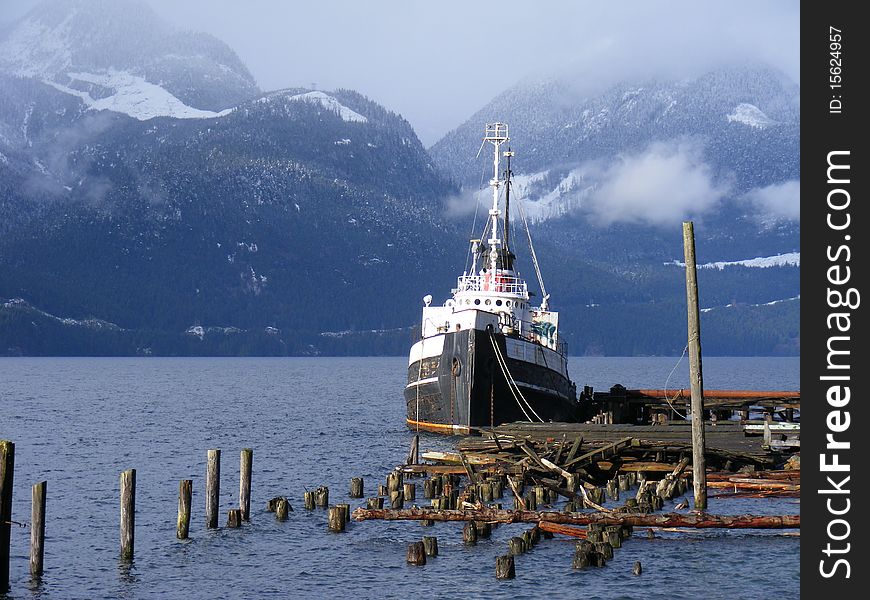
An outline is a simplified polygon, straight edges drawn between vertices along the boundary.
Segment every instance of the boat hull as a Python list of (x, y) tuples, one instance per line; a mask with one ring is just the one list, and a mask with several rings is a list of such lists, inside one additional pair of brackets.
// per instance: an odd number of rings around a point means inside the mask
[[(408, 383), (404, 392), (407, 408), (407, 424), (412, 428), (450, 434), (466, 434), (473, 428), (488, 427), (515, 421), (575, 421), (578, 406), (575, 386), (567, 377), (564, 358), (537, 345), (498, 333), (474, 329), (443, 333), (443, 340), (431, 340), (430, 345), (441, 351), (430, 356), (425, 353), (425, 340), (420, 360), (411, 362), (408, 371)], [(527, 345), (531, 355), (518, 358), (517, 344)], [(510, 379), (517, 385), (509, 384)]]

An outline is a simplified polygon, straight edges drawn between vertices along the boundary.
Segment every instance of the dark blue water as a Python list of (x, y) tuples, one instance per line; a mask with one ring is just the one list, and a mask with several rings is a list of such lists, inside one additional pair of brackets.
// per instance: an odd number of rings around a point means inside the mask
[[(45, 574), (41, 585), (31, 584), (28, 568), (29, 529), (13, 528), (11, 598), (183, 598), (190, 600), (221, 598), (664, 598), (798, 598), (800, 539), (771, 532), (714, 531), (694, 533), (664, 533), (655, 541), (636, 534), (604, 569), (572, 570), (573, 540), (549, 539), (516, 559), (517, 579), (501, 582), (494, 578), (495, 557), (506, 552), (508, 539), (529, 526), (501, 526), (475, 547), (463, 547), (460, 525), (444, 523), (426, 529), (417, 523), (353, 522), (343, 534), (327, 533), (325, 510), (307, 512), (301, 507), (304, 490), (329, 485), (331, 502), (365, 503), (347, 498), (350, 477), (364, 476), (367, 495), (373, 495), (387, 471), (404, 459), (413, 434), (405, 428), (402, 392), (406, 374), (405, 358), (155, 359), (4, 359), (0, 360), (0, 437), (17, 443), (13, 519), (30, 521), (30, 485), (48, 480)], [(707, 358), (704, 364), (707, 388), (798, 389), (799, 359)], [(252, 521), (239, 530), (205, 530), (203, 496), (206, 450), (222, 448), (221, 526), (238, 502), (239, 450), (254, 448)], [(569, 363), (573, 379), (603, 390), (618, 382), (630, 387), (663, 387), (676, 358), (575, 358)], [(118, 563), (119, 474), (127, 468), (137, 468), (136, 558), (129, 568)], [(711, 513), (798, 513), (798, 500), (713, 499)], [(194, 508), (189, 542), (175, 540), (177, 488), (180, 479), (194, 479)], [(438, 535), (440, 555), (421, 568), (405, 565), (406, 546), (424, 535)], [(281, 524), (264, 508), (267, 498), (287, 494), (296, 510)], [(449, 449), (452, 440), (423, 434), (421, 449)], [(671, 378), (670, 387), (687, 387), (685, 359)], [(640, 559), (644, 575), (632, 577), (631, 566)]]

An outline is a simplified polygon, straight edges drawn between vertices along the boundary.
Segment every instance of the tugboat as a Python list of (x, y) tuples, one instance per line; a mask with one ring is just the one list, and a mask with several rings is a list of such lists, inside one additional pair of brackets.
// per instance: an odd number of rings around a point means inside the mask
[[(509, 244), (510, 234), (511, 150), (502, 151), (502, 146), (509, 142), (508, 125), (498, 122), (486, 124), (484, 142), (493, 146), (492, 204), (480, 239), (471, 239), (470, 266), (457, 280), (457, 286), (442, 306), (433, 306), (431, 294), (423, 298), (421, 337), (410, 349), (407, 385), (404, 392), (407, 408), (407, 423), (410, 428), (449, 434), (466, 434), (474, 429), (518, 421), (539, 422), (574, 420), (578, 409), (576, 386), (568, 377), (566, 344), (560, 339), (558, 313), (549, 309), (549, 296), (545, 290), (527, 225), (522, 219), (528, 237), (530, 252), (541, 289), (541, 305), (533, 306), (528, 285), (515, 268), (515, 256)], [(506, 169), (500, 173), (500, 158), (506, 158)]]

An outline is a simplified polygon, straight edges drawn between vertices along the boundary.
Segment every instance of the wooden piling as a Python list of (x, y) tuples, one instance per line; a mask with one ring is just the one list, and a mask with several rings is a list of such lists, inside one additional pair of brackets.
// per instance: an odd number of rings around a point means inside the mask
[(240, 458), (240, 484), (239, 507), (241, 511), (242, 520), (246, 521), (250, 520), (251, 489), (252, 467), (252, 460), (253, 450), (250, 448), (241, 449)]
[(590, 565), (590, 553), (584, 550), (576, 549), (572, 561), (572, 568), (577, 569), (584, 569)]
[(423, 490), (424, 498), (430, 499), (435, 497), (435, 482), (432, 478), (424, 480), (423, 485)]
[(636, 561), (634, 564), (632, 571), (633, 575), (638, 576), (642, 574), (642, 566), (640, 561)]
[(120, 556), (122, 561), (132, 561), (134, 554), (135, 528), (135, 504), (136, 482), (136, 469), (131, 469), (121, 473), (120, 478)]
[(192, 497), (192, 480), (182, 480), (179, 482), (178, 505), (176, 535), (177, 539), (187, 539), (189, 535), (189, 528), (191, 515)]
[(694, 509), (699, 510), (707, 510), (704, 415), (703, 384), (700, 333), (700, 326), (693, 221), (683, 222), (683, 236), (686, 271), (686, 281), (688, 324), (688, 336), (692, 424), (692, 455), (694, 498)]
[(378, 495), (381, 496), (388, 496), (389, 492), (387, 485), (379, 484), (378, 487)]
[(340, 503), (335, 505), (340, 508), (344, 511), (344, 518), (345, 524), (350, 521), (351, 516), (350, 505), (346, 503)]
[(47, 482), (43, 481), (32, 486), (31, 534), (30, 547), (30, 570), (32, 578), (38, 578), (43, 574), (44, 559), (45, 516), (46, 512), (46, 494)]
[(516, 555), (524, 553), (527, 550), (525, 541), (522, 537), (516, 536), (511, 538), (510, 538), (508, 542), (509, 546), (509, 550), (511, 555)]
[(372, 509), (382, 509), (384, 504), (384, 497), (373, 497), (367, 499), (367, 508)]
[(390, 494), (390, 503), (392, 509), (399, 509), (403, 508), (404, 500), (404, 496), (402, 491), (391, 491)]
[(416, 494), (415, 492), (416, 488), (415, 483), (412, 482), (408, 483), (403, 483), (403, 496), (405, 500), (410, 501), (414, 501), (416, 498)]
[(537, 506), (541, 506), (547, 503), (548, 498), (546, 494), (546, 489), (541, 485), (536, 485), (533, 489), (534, 491), (535, 503)]
[(221, 451), (218, 449), (209, 449), (207, 455), (206, 497), (206, 528), (218, 528), (220, 482), (220, 455)]
[(342, 506), (336, 505), (328, 507), (328, 530), (334, 532), (343, 532), (345, 529), (345, 510)]
[(355, 477), (351, 479), (350, 485), (349, 496), (352, 498), (362, 498), (364, 495), (364, 482), (363, 478), (359, 477)]
[(607, 495), (611, 500), (618, 501), (619, 499), (619, 488), (617, 480), (613, 478), (613, 480), (608, 481), (606, 487)]
[(515, 579), (515, 564), (514, 557), (511, 553), (506, 555), (498, 556), (496, 558), (496, 579)]
[(242, 509), (232, 509), (228, 511), (227, 525), (226, 523), (227, 528), (240, 528), (242, 524)]
[(595, 550), (603, 555), (605, 559), (610, 560), (613, 558), (613, 546), (609, 542), (605, 541), (595, 543)]
[(476, 545), (478, 537), (477, 527), (473, 521), (469, 521), (464, 524), (463, 530), (463, 542), (467, 545)]
[(419, 464), (419, 434), (416, 434), (412, 441), (407, 460), (407, 464), (412, 465)]
[(7, 592), (9, 587), (10, 540), (11, 536), (12, 502), (15, 444), (7, 440), (0, 440), (0, 594)]
[(290, 504), (286, 498), (281, 497), (277, 500), (275, 508), (275, 514), (277, 520), (283, 521), (287, 519), (290, 508)]
[(422, 541), (426, 555), (430, 557), (434, 557), (438, 555), (438, 546), (437, 537), (431, 536), (423, 536)]
[(319, 486), (314, 492), (314, 501), (316, 506), (322, 508), (327, 508), (329, 503), (329, 492), (328, 487), (324, 486)]
[(426, 554), (424, 544), (423, 542), (415, 542), (408, 545), (407, 558), (407, 563), (413, 565), (426, 565)]
[(477, 521), (474, 522), (477, 532), (478, 538), (482, 539), (486, 539), (491, 537), (492, 528), (491, 524), (485, 521)]
[(624, 474), (618, 475), (617, 479), (618, 483), (618, 487), (620, 491), (628, 491), (630, 488), (630, 482), (628, 476)]

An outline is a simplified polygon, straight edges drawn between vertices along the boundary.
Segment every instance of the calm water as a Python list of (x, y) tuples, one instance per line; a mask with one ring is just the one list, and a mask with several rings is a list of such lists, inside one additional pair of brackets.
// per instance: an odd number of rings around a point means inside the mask
[[(665, 533), (656, 541), (637, 536), (625, 544), (603, 570), (571, 571), (572, 540), (549, 539), (516, 560), (517, 580), (497, 581), (494, 576), (495, 556), (506, 552), (507, 539), (529, 526), (501, 526), (475, 547), (463, 547), (459, 525), (444, 523), (426, 529), (417, 523), (353, 522), (343, 534), (327, 533), (325, 510), (307, 512), (301, 507), (304, 490), (329, 485), (331, 502), (365, 503), (346, 498), (350, 477), (364, 476), (367, 496), (406, 453), (413, 434), (405, 428), (402, 392), (406, 370), (404, 358), (155, 359), (1, 359), (0, 369), (0, 437), (17, 443), (13, 519), (29, 522), (31, 483), (48, 480), (45, 575), (41, 586), (31, 584), (28, 571), (29, 529), (13, 528), (11, 598), (182, 598), (193, 600), (220, 598), (663, 598), (798, 598), (800, 539), (769, 532), (714, 531), (694, 533)], [(799, 389), (798, 358), (706, 358), (704, 365), (707, 388)], [(205, 530), (203, 494), (206, 450), (222, 448), (221, 526), (238, 502), (239, 450), (254, 448), (252, 522), (239, 530)], [(569, 365), (576, 382), (604, 389), (618, 382), (630, 387), (663, 387), (676, 358), (575, 358)], [(118, 562), (118, 481), (121, 470), (137, 468), (136, 559), (130, 568)], [(710, 500), (711, 513), (798, 513), (798, 500)], [(189, 542), (174, 537), (178, 480), (194, 479), (194, 508)], [(421, 568), (405, 565), (406, 545), (424, 535), (438, 535), (440, 555)], [(296, 510), (281, 524), (263, 509), (267, 498), (287, 494)], [(423, 435), (421, 449), (446, 449), (453, 443), (445, 438)], [(669, 387), (687, 387), (686, 359), (672, 377)], [(643, 576), (633, 577), (630, 568), (637, 559), (643, 562)]]

